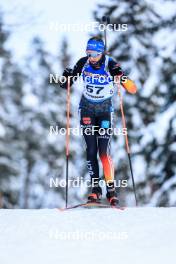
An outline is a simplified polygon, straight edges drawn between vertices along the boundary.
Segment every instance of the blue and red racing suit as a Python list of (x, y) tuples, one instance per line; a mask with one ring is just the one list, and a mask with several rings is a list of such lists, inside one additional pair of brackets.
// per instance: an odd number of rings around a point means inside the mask
[[(112, 77), (117, 76), (121, 78), (125, 75), (118, 63), (110, 57), (106, 55), (103, 55), (99, 63), (99, 65), (95, 67), (89, 63), (88, 57), (84, 57), (79, 60), (74, 67), (73, 71), (71, 75), (74, 77), (80, 75), (83, 79), (83, 91), (79, 106), (80, 125), (83, 130), (83, 134), (85, 141), (86, 145), (87, 161), (87, 167), (93, 183), (94, 185), (98, 185), (99, 177), (99, 170), (97, 154), (99, 154), (100, 159), (102, 163), (105, 178), (106, 182), (110, 182), (114, 181), (114, 168), (112, 159), (110, 153), (110, 146), (111, 134), (107, 132), (109, 128), (112, 128), (113, 124), (113, 112), (112, 97), (114, 93), (114, 85)], [(135, 92), (134, 83), (128, 79), (131, 85), (125, 87), (129, 92), (133, 93)], [(62, 87), (66, 89), (67, 85), (66, 83)], [(91, 130), (93, 133), (86, 133)], [(72, 78), (71, 83), (72, 85)]]

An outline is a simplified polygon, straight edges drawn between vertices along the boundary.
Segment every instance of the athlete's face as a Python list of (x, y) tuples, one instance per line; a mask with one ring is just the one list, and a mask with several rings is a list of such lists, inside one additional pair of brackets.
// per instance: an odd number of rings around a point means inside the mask
[(87, 54), (91, 54), (89, 56), (88, 56), (90, 63), (94, 64), (98, 62), (102, 57), (102, 53), (100, 54), (97, 53), (97, 54), (96, 58), (95, 56), (93, 57), (92, 58), (91, 53), (92, 55), (96, 54), (95, 51), (87, 50)]

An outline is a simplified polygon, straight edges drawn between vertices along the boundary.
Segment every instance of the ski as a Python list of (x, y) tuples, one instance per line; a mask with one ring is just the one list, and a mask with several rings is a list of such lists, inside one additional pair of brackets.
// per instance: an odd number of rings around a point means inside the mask
[(70, 209), (83, 208), (91, 208), (89, 209), (96, 208), (110, 208), (119, 210), (123, 210), (126, 208), (116, 205), (118, 206), (113, 206), (105, 204), (93, 202), (88, 202), (86, 203), (82, 203), (72, 206), (65, 208), (57, 208), (61, 211), (70, 210)]

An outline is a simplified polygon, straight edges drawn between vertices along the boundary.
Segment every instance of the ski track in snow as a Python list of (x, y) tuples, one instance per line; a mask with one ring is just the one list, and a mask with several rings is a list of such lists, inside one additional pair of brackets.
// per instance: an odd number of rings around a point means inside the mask
[[(69, 263), (74, 264), (107, 263), (132, 264), (150, 264), (154, 263), (165, 264), (170, 262), (174, 263), (174, 254), (176, 247), (176, 212), (175, 208), (128, 208), (123, 211), (112, 209), (75, 209), (61, 212), (57, 209), (27, 210), (0, 210), (0, 263), (3, 264), (40, 264), (50, 264)], [(112, 231), (115, 237), (109, 237)]]

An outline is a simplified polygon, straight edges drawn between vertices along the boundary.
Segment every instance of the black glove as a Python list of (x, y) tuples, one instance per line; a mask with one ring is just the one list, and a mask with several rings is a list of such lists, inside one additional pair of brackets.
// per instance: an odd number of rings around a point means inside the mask
[(67, 77), (72, 76), (73, 72), (74, 71), (70, 68), (66, 68), (63, 73), (63, 76)]
[[(71, 76), (72, 76), (73, 72), (74, 71), (70, 68), (66, 68), (63, 73), (62, 76), (67, 78)], [(64, 83), (60, 83), (60, 87), (66, 89), (67, 87), (67, 82), (62, 82)], [(64, 78), (63, 79), (64, 81)]]

